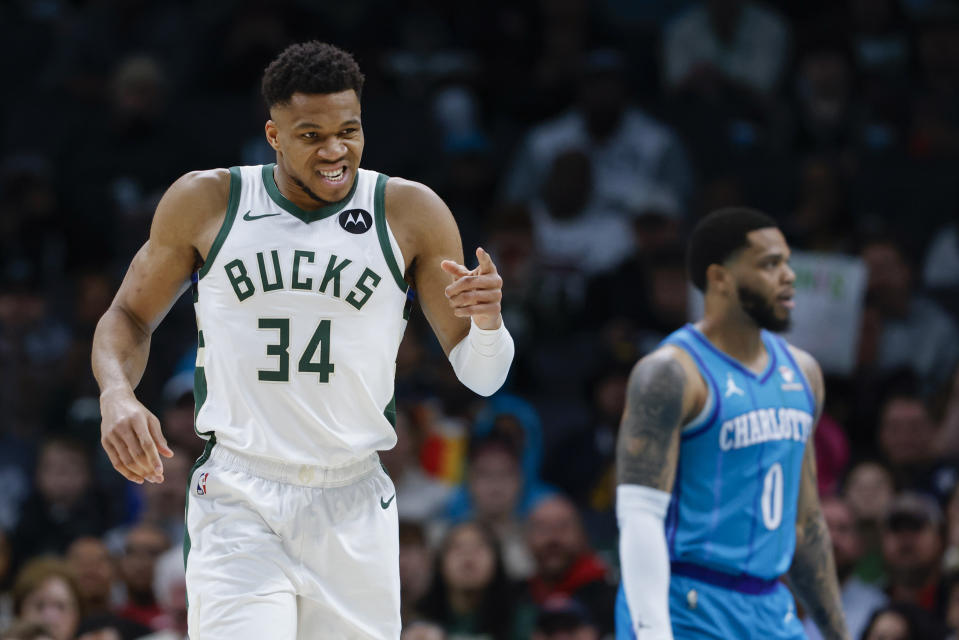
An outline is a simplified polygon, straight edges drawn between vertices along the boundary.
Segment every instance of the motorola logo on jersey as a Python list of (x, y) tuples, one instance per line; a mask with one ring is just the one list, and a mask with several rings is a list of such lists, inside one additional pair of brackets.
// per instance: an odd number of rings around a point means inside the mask
[(372, 226), (372, 217), (370, 213), (361, 209), (350, 209), (339, 214), (339, 223), (342, 228), (347, 231), (354, 234), (362, 234), (368, 231)]

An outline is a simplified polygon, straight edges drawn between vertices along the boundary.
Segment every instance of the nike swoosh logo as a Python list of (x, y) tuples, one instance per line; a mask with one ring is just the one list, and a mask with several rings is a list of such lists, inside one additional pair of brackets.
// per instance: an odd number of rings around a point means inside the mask
[(395, 497), (395, 492), (389, 499), (389, 500), (384, 501), (381, 497), (380, 502), (380, 504), (381, 508), (385, 510), (388, 509)]
[(268, 217), (277, 216), (282, 214), (279, 213), (274, 213), (258, 215), (251, 215), (251, 211), (249, 209), (243, 216), (243, 220), (250, 221), (256, 220)]

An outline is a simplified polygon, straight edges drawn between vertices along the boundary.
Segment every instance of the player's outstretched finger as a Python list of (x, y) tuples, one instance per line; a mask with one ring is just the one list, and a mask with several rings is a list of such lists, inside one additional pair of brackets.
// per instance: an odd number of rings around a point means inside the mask
[(440, 265), (443, 270), (457, 278), (460, 278), (471, 274), (471, 272), (464, 266), (451, 260), (443, 260)]
[(476, 249), (476, 255), (479, 263), (478, 270), (479, 274), (495, 274), (497, 271), (491, 257), (481, 246)]

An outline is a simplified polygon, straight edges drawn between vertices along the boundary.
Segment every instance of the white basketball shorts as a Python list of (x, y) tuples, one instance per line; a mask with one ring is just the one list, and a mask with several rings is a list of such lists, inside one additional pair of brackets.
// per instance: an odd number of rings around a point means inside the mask
[(209, 444), (191, 473), (187, 502), (185, 556), (190, 640), (302, 640), (323, 638), (350, 640), (397, 640), (401, 632), (398, 527), (394, 486), (375, 455), (348, 466), (334, 469), (286, 464), (231, 452), (214, 442)]

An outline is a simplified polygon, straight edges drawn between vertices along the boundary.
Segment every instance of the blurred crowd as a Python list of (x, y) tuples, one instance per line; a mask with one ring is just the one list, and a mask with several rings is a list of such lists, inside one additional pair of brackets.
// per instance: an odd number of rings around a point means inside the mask
[(823, 500), (853, 638), (912, 640), (956, 637), (959, 623), (959, 140), (959, 4), (948, 0), (528, 0), (353, 0), (342, 4), (296, 0), (9, 0), (0, 5), (0, 66), (7, 88), (0, 110), (0, 640), (182, 640), (185, 636), (183, 512), (191, 465), (203, 447), (193, 431), (192, 369), (197, 338), (190, 299), (179, 300), (156, 333), (138, 397), (157, 414), (176, 455), (165, 463), (165, 483), (134, 486), (114, 472), (99, 445), (99, 395), (88, 364), (92, 334), (134, 252), (145, 240), (154, 207), (166, 187), (186, 170), (274, 161), (261, 129), (267, 116), (257, 89), (262, 69), (286, 44), (315, 37), (353, 51), (368, 78), (363, 97), (364, 167), (426, 183), (442, 196), (456, 216), (467, 248), (487, 247), (504, 279), (504, 314), (518, 353), (505, 388), (486, 400), (460, 386), (421, 314), (413, 314), (397, 361), (398, 446), (381, 456), (398, 489), (404, 640), (611, 639), (617, 577), (614, 449), (631, 364), (691, 317), (682, 253), (687, 232), (700, 216), (720, 206), (745, 203), (777, 218), (794, 250), (816, 257), (844, 257), (867, 273), (862, 291), (835, 290), (859, 301), (844, 310), (851, 331), (839, 337), (826, 319), (806, 332), (838, 338), (851, 352), (850, 366), (826, 370), (828, 400), (815, 440)]

